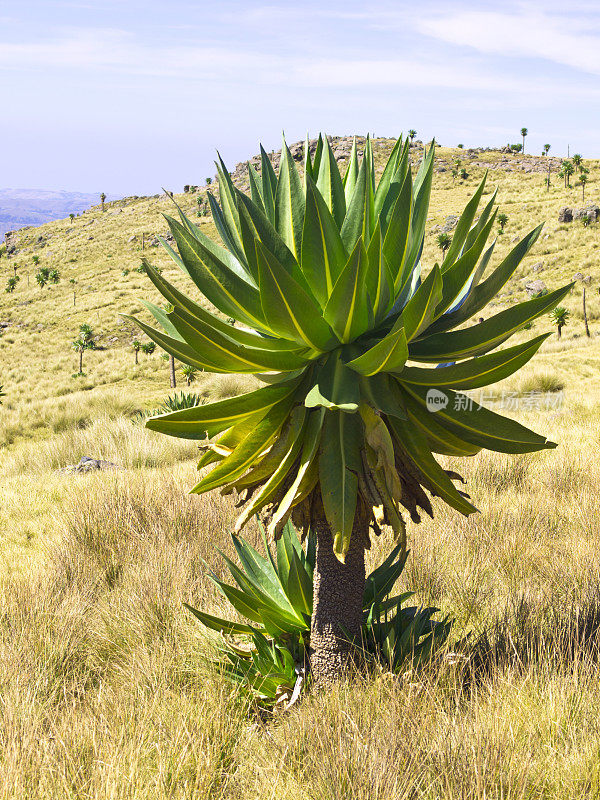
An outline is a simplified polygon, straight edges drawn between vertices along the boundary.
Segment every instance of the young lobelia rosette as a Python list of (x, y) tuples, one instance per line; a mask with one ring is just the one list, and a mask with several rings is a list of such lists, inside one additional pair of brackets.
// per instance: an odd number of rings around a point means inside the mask
[[(163, 241), (162, 245), (210, 303), (238, 326), (197, 304), (147, 264), (147, 274), (169, 305), (167, 310), (145, 303), (163, 330), (135, 321), (159, 346), (186, 364), (214, 373), (253, 373), (267, 385), (244, 395), (152, 418), (145, 425), (162, 433), (201, 441), (206, 449), (198, 467), (213, 467), (191, 491), (237, 491), (244, 506), (235, 530), (259, 512), (276, 538), (289, 516), (305, 529), (312, 524), (317, 533), (317, 558), (311, 646), (340, 653), (339, 633), (358, 634), (364, 579), (364, 548), (369, 546), (369, 532), (388, 525), (401, 540), (406, 536), (402, 508), (418, 523), (420, 508), (432, 516), (431, 494), (466, 515), (477, 510), (453, 482), (460, 476), (444, 470), (433, 455), (472, 456), (483, 448), (508, 453), (524, 453), (555, 446), (517, 422), (475, 405), (461, 392), (487, 386), (515, 372), (533, 356), (549, 333), (506, 349), (496, 349), (529, 322), (551, 310), (569, 292), (569, 286), (504, 310), (482, 322), (463, 327), (495, 297), (536, 241), (543, 226), (535, 227), (484, 279), (495, 245), (486, 245), (496, 217), (494, 193), (474, 222), (485, 187), (485, 177), (462, 213), (442, 262), (423, 272), (421, 259), (434, 165), (434, 145), (425, 153), (414, 179), (411, 173), (408, 140), (398, 140), (377, 183), (371, 141), (367, 138), (360, 163), (355, 143), (343, 178), (328, 140), (320, 137), (313, 158), (306, 142), (303, 177), (284, 142), (278, 175), (262, 147), (260, 174), (249, 164), (250, 197), (238, 190), (219, 157), (219, 202), (209, 194), (212, 215), (223, 244), (214, 243), (180, 211), (181, 221), (166, 217), (179, 253)], [(344, 590), (344, 574), (354, 575)], [(346, 662), (341, 655), (333, 672)]]

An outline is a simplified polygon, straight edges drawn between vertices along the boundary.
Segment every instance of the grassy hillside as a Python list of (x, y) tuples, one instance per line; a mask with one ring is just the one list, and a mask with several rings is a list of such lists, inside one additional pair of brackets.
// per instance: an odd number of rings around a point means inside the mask
[[(524, 281), (540, 278), (552, 290), (579, 272), (592, 276), (588, 307), (592, 339), (586, 338), (581, 317), (581, 283), (566, 301), (573, 315), (559, 342), (554, 334), (523, 373), (487, 395), (491, 403), (513, 398), (516, 418), (559, 443), (558, 449), (519, 458), (485, 453), (457, 464), (481, 513), (466, 520), (438, 505), (436, 519), (408, 529), (412, 552), (401, 586), (456, 618), (454, 637), (440, 664), (393, 679), (388, 674), (313, 697), (268, 724), (258, 721), (204, 663), (210, 647), (180, 605), (187, 600), (219, 615), (226, 603), (202, 574), (206, 562), (221, 575), (223, 568), (213, 546), (233, 555), (228, 533), (235, 513), (229, 498), (187, 495), (195, 477), (196, 446), (147, 432), (134, 416), (137, 409), (154, 406), (169, 393), (168, 367), (157, 353), (135, 365), (131, 341), (138, 333), (118, 315), (142, 311), (139, 298), (156, 299), (148, 279), (135, 271), (142, 255), (141, 239), (168, 230), (161, 215), (173, 209), (168, 197), (129, 198), (17, 235), (17, 255), (0, 257), (0, 286), (16, 271), (22, 277), (13, 295), (0, 291), (0, 380), (7, 395), (0, 411), (0, 649), (3, 728), (0, 737), (0, 798), (125, 798), (129, 800), (292, 797), (301, 800), (432, 800), (436, 798), (594, 798), (600, 794), (598, 643), (600, 556), (597, 546), (600, 419), (599, 227), (557, 223), (561, 206), (580, 207), (581, 188), (565, 190), (555, 176), (549, 193), (529, 157), (440, 149), (438, 170), (460, 155), (470, 177), (454, 184), (449, 171), (436, 173), (424, 260), (430, 266), (440, 254), (434, 237), (449, 215), (460, 213), (488, 164), (500, 207), (509, 217), (494, 263), (528, 230), (545, 220), (545, 231), (496, 306), (525, 298)], [(226, 396), (252, 385), (253, 379), (201, 375), (194, 388), (211, 396)], [(91, 324), (103, 349), (84, 353), (84, 377), (72, 377), (79, 365), (71, 344), (82, 322)], [(76, 476), (57, 471), (85, 455), (111, 460), (123, 470)], [(161, 249), (146, 245), (145, 254), (179, 285), (189, 287)], [(59, 284), (37, 288), (33, 255), (62, 274)], [(599, 200), (596, 163), (592, 161), (586, 199)], [(194, 215), (198, 193), (174, 196), (186, 211)], [(391, 544), (383, 540), (368, 556), (375, 563)], [(379, 141), (375, 154), (380, 164), (391, 142)], [(548, 329), (549, 320), (539, 320), (527, 337)], [(199, 217), (197, 223), (213, 236), (210, 217)], [(258, 532), (250, 525), (247, 536), (256, 544)]]

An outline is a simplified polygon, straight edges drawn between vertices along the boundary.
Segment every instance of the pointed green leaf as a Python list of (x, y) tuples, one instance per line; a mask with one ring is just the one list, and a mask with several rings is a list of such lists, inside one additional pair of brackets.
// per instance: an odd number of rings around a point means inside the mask
[(303, 229), (301, 259), (302, 271), (317, 301), (324, 307), (332, 293), (333, 287), (347, 260), (348, 256), (342, 243), (338, 228), (325, 202), (309, 176), (306, 180), (306, 209)]
[(437, 422), (437, 415), (421, 405), (408, 393), (404, 392), (404, 401), (408, 414), (408, 419), (414, 424), (418, 426), (425, 437), (429, 449), (434, 453), (456, 457), (469, 457), (477, 454), (482, 448), (467, 441), (458, 436), (455, 431), (451, 431)]
[(217, 617), (198, 610), (190, 606), (186, 603), (183, 603), (184, 607), (189, 611), (203, 624), (210, 629), (227, 634), (247, 634), (252, 632), (253, 628), (248, 625), (234, 622)]
[(248, 163), (248, 173), (251, 195), (252, 200), (259, 209), (266, 215), (262, 192), (262, 181), (255, 168), (251, 163)]
[(295, 163), (284, 140), (281, 152), (281, 157), (275, 202), (275, 226), (278, 232), (298, 262), (300, 261), (302, 234), (302, 229), (305, 207), (305, 202), (302, 184), (296, 168)]
[(272, 333), (265, 323), (258, 290), (243, 280), (228, 268), (226, 264), (218, 260), (201, 242), (196, 239), (182, 226), (174, 220), (170, 220), (169, 224), (178, 246), (179, 252), (187, 270), (200, 290), (211, 303), (223, 313), (260, 330)]
[(289, 422), (283, 429), (281, 434), (271, 447), (247, 473), (233, 482), (230, 486), (240, 492), (246, 488), (262, 483), (276, 472), (298, 439), (302, 439), (304, 421), (306, 416), (306, 409), (302, 406), (297, 406), (291, 413)]
[(323, 364), (317, 367), (313, 378), (314, 384), (305, 397), (305, 407), (310, 408), (323, 407), (330, 410), (343, 411), (349, 413), (353, 413), (357, 411), (360, 400), (359, 389), (356, 376), (342, 361), (337, 351), (329, 356)]
[(304, 171), (305, 181), (307, 176), (308, 176), (314, 179), (313, 168), (312, 160), (310, 154), (310, 147), (309, 138), (307, 133), (305, 140), (303, 157), (304, 155)]
[(442, 297), (442, 278), (439, 266), (436, 264), (427, 277), (417, 289), (402, 311), (400, 316), (401, 324), (405, 329), (407, 341), (417, 338), (422, 332), (427, 330), (436, 313), (436, 309)]
[(368, 264), (367, 257), (362, 238), (359, 238), (346, 264), (334, 286), (332, 293), (323, 312), (323, 316), (342, 342), (349, 342), (358, 337), (369, 328), (369, 317), (367, 309), (367, 298), (365, 282), (365, 275)]
[(175, 307), (169, 314), (169, 320), (177, 331), (180, 337), (192, 350), (196, 359), (211, 366), (211, 371), (244, 373), (253, 374), (271, 371), (292, 371), (303, 368), (307, 363), (307, 359), (291, 351), (271, 351), (264, 349), (254, 349), (236, 344), (233, 340), (210, 327), (200, 320), (192, 317), (185, 318)]
[(223, 459), (217, 466), (190, 491), (200, 494), (228, 483), (241, 476), (246, 470), (250, 468), (259, 456), (279, 432), (292, 407), (294, 400), (291, 396), (271, 407), (256, 427), (235, 449), (232, 454)]
[(399, 327), (394, 329), (372, 347), (360, 356), (346, 363), (348, 367), (367, 378), (380, 372), (401, 372), (408, 357), (408, 348), (404, 328)]
[(317, 351), (325, 350), (333, 339), (332, 334), (321, 313), (320, 309), (261, 242), (257, 242), (256, 249), (258, 260), (260, 293), (264, 315), (271, 329), (280, 335), (306, 345)]
[(388, 415), (397, 416), (402, 419), (407, 419), (406, 411), (403, 400), (402, 393), (399, 389), (397, 382), (392, 380), (389, 375), (382, 373), (378, 373), (369, 378), (361, 377), (360, 381), (361, 399), (373, 408), (384, 414)]
[(219, 182), (219, 193), (220, 203), (223, 219), (231, 241), (237, 250), (242, 249), (242, 243), (241, 234), (239, 226), (239, 219), (235, 199), (235, 188), (230, 175), (220, 155), (217, 153), (219, 162), (215, 162), (217, 170)]
[(531, 340), (509, 348), (452, 365), (435, 369), (428, 369), (412, 367), (405, 368), (400, 375), (400, 382), (429, 387), (448, 388), (470, 390), (483, 387), (504, 379), (515, 372), (531, 359), (550, 333), (546, 333)]
[(263, 556), (245, 540), (241, 537), (232, 535), (232, 540), (239, 559), (249, 578), (255, 582), (264, 593), (272, 597), (273, 601), (285, 597), (281, 584), (271, 561)]
[(253, 495), (251, 501), (246, 507), (236, 522), (236, 530), (240, 530), (243, 525), (256, 513), (269, 503), (273, 501), (297, 459), (302, 446), (304, 426), (307, 412), (305, 408), (301, 407), (294, 411), (295, 417), (293, 424), (293, 429), (288, 441), (288, 448), (280, 460), (279, 464), (274, 465), (271, 472), (257, 493)]
[(382, 319), (389, 309), (393, 301), (393, 279), (386, 259), (383, 253), (381, 237), (381, 227), (379, 219), (369, 243), (367, 254), (367, 272), (365, 278), (366, 287), (369, 298), (369, 306), (372, 310), (374, 321)]
[(356, 508), (358, 487), (358, 472), (361, 467), (360, 450), (362, 432), (358, 417), (338, 412), (328, 412), (325, 418), (319, 463), (319, 474), (322, 498), (326, 517), (332, 531), (334, 551), (337, 557), (343, 561), (349, 545), (352, 532)]
[[(401, 391), (404, 406), (410, 420), (420, 428), (426, 439), (430, 450), (435, 453), (452, 456), (464, 457), (477, 454), (482, 448), (461, 438), (437, 421), (437, 415), (430, 411), (406, 391)], [(396, 387), (400, 386), (397, 380), (393, 379), (396, 383)]]
[[(254, 348), (275, 351), (298, 351), (298, 343), (288, 340), (262, 336), (253, 331), (237, 328), (212, 314), (201, 307), (173, 286), (148, 264), (146, 270), (147, 274), (163, 297), (171, 304), (189, 321), (196, 319), (229, 338), (239, 345)], [(179, 337), (178, 333), (168, 318), (166, 312), (161, 312), (161, 317), (154, 316), (171, 336)], [(153, 304), (144, 304), (148, 307)]]
[(466, 251), (444, 270), (444, 265), (442, 265), (442, 297), (436, 311), (436, 316), (440, 316), (460, 299), (461, 293), (476, 269), (477, 262), (482, 252), (495, 220), (495, 213), (483, 228), (470, 250)]
[(294, 552), (291, 561), (288, 578), (288, 592), (290, 601), (297, 614), (306, 614), (309, 618), (312, 614), (313, 600), (313, 582), (311, 577), (295, 552)]
[(316, 147), (315, 152), (313, 158), (312, 175), (313, 179), (318, 173), (320, 168), (320, 164), (323, 152), (324, 143), (322, 134), (320, 133), (318, 138)]
[(390, 216), (386, 234), (383, 243), (383, 252), (389, 265), (393, 277), (396, 293), (404, 286), (407, 271), (405, 267), (412, 217), (412, 180), (409, 171), (405, 178)]
[(237, 196), (241, 218), (246, 218), (262, 244), (270, 251), (286, 270), (292, 276), (304, 286), (305, 282), (298, 263), (292, 253), (274, 227), (256, 205), (244, 193), (238, 192)]
[[(448, 400), (447, 405), (433, 412), (437, 422), (467, 441), (490, 450), (507, 453), (524, 453), (555, 447), (556, 445), (511, 419), (495, 413), (478, 404), (466, 395), (444, 389), (442, 392)], [(402, 388), (426, 408), (426, 390), (422, 387), (406, 384)]]
[(390, 426), (396, 437), (398, 442), (425, 477), (428, 483), (427, 488), (457, 510), (466, 515), (478, 511), (471, 503), (458, 492), (451, 480), (433, 456), (420, 430), (415, 425), (396, 418), (388, 418)]
[(350, 158), (347, 167), (343, 180), (346, 202), (347, 206), (352, 196), (358, 179), (359, 168), (356, 141), (356, 137), (354, 137)]
[(402, 135), (397, 140), (393, 147), (375, 192), (374, 203), (375, 218), (379, 218), (387, 194), (391, 183), (396, 173), (402, 152), (403, 144)]
[(346, 215), (341, 230), (341, 237), (345, 247), (349, 253), (354, 247), (361, 236), (366, 243), (370, 240), (371, 233), (375, 223), (374, 218), (374, 204), (370, 170), (367, 158), (363, 157), (355, 187), (347, 207)]
[(291, 399), (301, 382), (297, 379), (288, 383), (263, 387), (255, 391), (212, 403), (168, 413), (146, 420), (146, 428), (181, 438), (196, 439), (200, 440), (209, 438), (230, 428), (251, 415), (266, 412), (283, 400)]
[(169, 319), (167, 312), (154, 304), (143, 300), (141, 302), (170, 337), (184, 341), (173, 324)]
[[(396, 283), (397, 291), (401, 290), (406, 283), (411, 272), (417, 262), (422, 248), (429, 206), (433, 173), (435, 148), (433, 143), (428, 153), (424, 158), (415, 179), (413, 187), (413, 194), (414, 200), (409, 243), (405, 259), (402, 277)], [(393, 272), (393, 263), (391, 266)]]
[(211, 192), (207, 192), (207, 197), (211, 210), (213, 221), (223, 243), (229, 252), (235, 263), (241, 265), (244, 271), (248, 273), (247, 281), (250, 277), (250, 274), (247, 269), (246, 259), (241, 244), (238, 245), (236, 241), (231, 235), (223, 214), (221, 208), (213, 196)]
[(485, 354), (501, 344), (524, 325), (552, 309), (568, 294), (574, 284), (570, 284), (545, 296), (521, 303), (505, 310), (483, 322), (469, 328), (426, 336), (409, 344), (409, 355), (412, 360), (437, 363), (464, 359)]
[(310, 412), (306, 428), (300, 462), (296, 476), (292, 484), (280, 502), (276, 512), (269, 524), (269, 532), (271, 536), (275, 536), (279, 526), (286, 516), (301, 489), (304, 480), (317, 457), (325, 411), (323, 407), (316, 411)]
[[(515, 246), (501, 263), (484, 282), (474, 287), (461, 307), (456, 310), (443, 316), (432, 325), (432, 333), (448, 330), (461, 324), (484, 308), (490, 300), (494, 298), (514, 273), (518, 266), (536, 242), (543, 228), (543, 224), (534, 229)], [(486, 253), (482, 260), (486, 263), (490, 260)]]
[(492, 213), (496, 200), (498, 189), (496, 188), (480, 216), (476, 224), (472, 227), (467, 236), (463, 248), (464, 252), (468, 251), (472, 246), (486, 224)]
[(260, 149), (261, 153), (261, 171), (262, 193), (266, 217), (275, 226), (275, 199), (277, 183), (277, 178), (270, 159), (267, 153), (261, 145)]
[[(239, 253), (239, 257), (234, 254), (235, 249), (232, 242), (228, 249), (222, 247), (216, 242), (205, 234), (197, 225), (193, 223), (176, 202), (171, 198), (178, 210), (181, 221), (190, 234), (205, 246), (212, 254), (216, 258), (237, 274), (244, 280), (252, 282), (252, 279), (248, 272), (243, 253)], [(183, 263), (179, 257), (162, 237), (158, 236), (159, 241), (184, 272), (187, 272)], [(209, 191), (208, 198), (218, 210), (218, 219), (214, 218), (215, 224), (223, 220), (221, 211)], [(224, 228), (223, 235), (218, 227), (224, 242), (228, 236)], [(162, 214), (167, 222), (172, 218), (168, 215)]]
[(346, 202), (343, 184), (334, 154), (328, 139), (324, 143), (323, 154), (321, 158), (316, 181), (316, 185), (328, 208), (339, 230), (343, 224), (346, 212)]
[(465, 207), (458, 222), (453, 235), (451, 243), (445, 255), (441, 268), (443, 273), (457, 260), (460, 255), (468, 235), (484, 189), (487, 177), (487, 172), (486, 172), (476, 191)]

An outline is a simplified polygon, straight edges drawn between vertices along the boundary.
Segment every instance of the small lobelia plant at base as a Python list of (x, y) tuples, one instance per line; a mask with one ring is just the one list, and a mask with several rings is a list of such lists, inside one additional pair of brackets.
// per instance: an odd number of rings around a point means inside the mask
[(146, 342), (141, 345), (141, 349), (144, 354), (149, 357), (153, 354), (156, 348), (156, 344), (153, 340), (149, 342)]
[(185, 379), (188, 386), (190, 386), (197, 377), (198, 371), (194, 366), (184, 364), (181, 369)]
[(135, 364), (138, 365), (139, 361), (139, 352), (142, 346), (141, 342), (139, 340), (135, 339), (132, 342), (132, 348), (134, 351)]
[(566, 308), (562, 306), (557, 306), (550, 312), (550, 318), (552, 322), (557, 328), (557, 334), (559, 339), (561, 338), (562, 328), (567, 325), (570, 315), (570, 311)]
[(446, 471), (434, 456), (473, 456), (483, 448), (508, 453), (525, 453), (556, 446), (515, 421), (473, 404), (463, 392), (492, 384), (519, 370), (536, 352), (549, 333), (505, 349), (497, 349), (528, 322), (548, 313), (570, 291), (571, 285), (514, 306), (466, 327), (496, 296), (537, 241), (542, 226), (535, 227), (487, 274), (495, 246), (486, 242), (496, 221), (495, 194), (478, 212), (485, 186), (485, 177), (463, 210), (443, 260), (425, 268), (422, 256), (436, 148), (426, 148), (414, 179), (410, 167), (408, 138), (396, 141), (378, 183), (369, 137), (360, 160), (355, 142), (343, 177), (327, 137), (320, 137), (313, 157), (305, 146), (303, 177), (284, 142), (278, 174), (262, 148), (260, 173), (249, 165), (250, 197), (238, 190), (221, 159), (217, 164), (220, 203), (209, 193), (212, 215), (223, 245), (214, 242), (180, 210), (179, 220), (166, 216), (177, 250), (161, 242), (179, 268), (222, 315), (237, 320), (235, 328), (196, 302), (148, 265), (147, 276), (169, 304), (168, 310), (145, 302), (160, 327), (133, 318), (153, 341), (182, 362), (208, 372), (255, 374), (265, 385), (247, 394), (149, 419), (147, 428), (199, 442), (204, 451), (199, 468), (211, 467), (191, 491), (237, 493), (242, 507), (235, 532), (258, 512), (276, 541), (290, 517), (303, 533), (313, 529), (316, 541), (309, 657), (313, 678), (317, 684), (340, 678), (355, 660), (361, 635), (365, 579), (364, 550), (382, 529), (389, 529), (403, 549), (407, 548), (404, 509), (417, 524), (422, 510), (433, 516), (431, 497), (437, 497), (465, 516), (477, 510), (456, 482), (462, 480), (454, 471)]
[(451, 236), (445, 232), (440, 232), (436, 238), (437, 244), (442, 253), (442, 258), (444, 257), (447, 251), (451, 244)]
[[(239, 561), (239, 566), (221, 553), (238, 587), (230, 585), (210, 571), (208, 575), (239, 615), (248, 619), (248, 623), (217, 617), (187, 605), (188, 610), (208, 629), (221, 635), (214, 639), (220, 657), (214, 664), (221, 673), (238, 685), (254, 699), (267, 706), (292, 706), (311, 677), (307, 669), (313, 597), (313, 583), (316, 553), (316, 538), (312, 530), (307, 533), (305, 550), (292, 524), (288, 521), (284, 526), (273, 553), (261, 525), (265, 556), (260, 553), (241, 537), (231, 536)], [(432, 620), (438, 609), (404, 605), (413, 596), (410, 591), (392, 597), (392, 591), (406, 564), (407, 553), (399, 543), (392, 550), (384, 562), (367, 576), (362, 603), (361, 642), (365, 659), (374, 666), (396, 674), (430, 659), (437, 648), (446, 641), (451, 625), (448, 619)]]
[(72, 342), (72, 348), (78, 352), (79, 356), (79, 368), (78, 373), (75, 373), (74, 377), (83, 376), (83, 355), (86, 350), (93, 350), (97, 347), (93, 329), (89, 324), (84, 323), (80, 325), (78, 337)]
[(142, 413), (143, 418), (159, 416), (171, 412), (194, 408), (205, 404), (205, 398), (194, 393), (177, 392), (172, 395), (170, 395), (156, 408), (147, 412)]
[(50, 269), (46, 267), (42, 267), (37, 270), (35, 277), (36, 281), (41, 289), (43, 289), (49, 281), (50, 277)]

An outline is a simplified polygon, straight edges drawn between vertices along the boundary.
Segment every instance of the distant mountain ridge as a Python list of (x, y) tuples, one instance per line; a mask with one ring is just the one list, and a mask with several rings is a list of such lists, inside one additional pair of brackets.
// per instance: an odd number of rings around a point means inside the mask
[(65, 218), (71, 213), (77, 214), (90, 207), (100, 202), (100, 193), (88, 193), (26, 189), (7, 189), (0, 189), (0, 241), (7, 231), (12, 231), (27, 226), (38, 226), (50, 221)]

